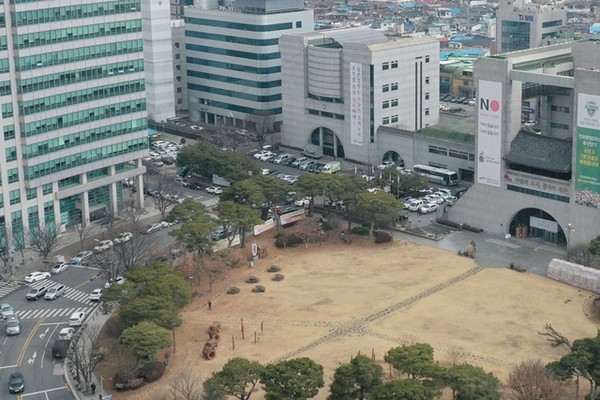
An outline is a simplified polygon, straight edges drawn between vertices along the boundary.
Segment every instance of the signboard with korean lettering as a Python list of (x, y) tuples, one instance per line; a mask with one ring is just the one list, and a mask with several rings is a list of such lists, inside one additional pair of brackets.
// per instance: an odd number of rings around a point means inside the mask
[(362, 64), (358, 63), (354, 63), (350, 62), (350, 82), (351, 86), (350, 91), (351, 91), (350, 96), (351, 107), (350, 114), (351, 119), (350, 124), (350, 134), (351, 144), (361, 146), (363, 145), (363, 124), (364, 126), (363, 115), (362, 68)]
[(478, 125), (477, 130), (477, 183), (500, 187), (501, 179), (502, 113), (502, 84), (498, 82), (479, 80), (478, 116), (477, 121)]
[(577, 136), (575, 190), (575, 203), (600, 209), (600, 96), (589, 95), (580, 93), (578, 96), (577, 119)]

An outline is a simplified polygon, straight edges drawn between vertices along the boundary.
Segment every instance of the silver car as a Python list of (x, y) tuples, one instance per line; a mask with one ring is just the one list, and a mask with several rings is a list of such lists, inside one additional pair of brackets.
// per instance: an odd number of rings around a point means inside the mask
[(10, 304), (6, 303), (2, 303), (4, 304), (0, 304), (0, 314), (4, 320), (11, 316), (15, 315), (13, 307)]

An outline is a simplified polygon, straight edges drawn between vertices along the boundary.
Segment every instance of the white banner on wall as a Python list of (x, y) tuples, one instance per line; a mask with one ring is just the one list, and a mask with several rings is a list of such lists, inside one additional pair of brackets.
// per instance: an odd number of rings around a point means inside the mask
[(558, 233), (558, 224), (556, 221), (552, 221), (532, 216), (530, 216), (530, 226), (550, 232), (554, 233)]
[(363, 145), (363, 102), (362, 95), (363, 97), (362, 88), (362, 64), (358, 63), (350, 63), (350, 82), (351, 86), (350, 91), (351, 111), (350, 115), (351, 119), (350, 124), (350, 134), (351, 144), (361, 146)]
[(477, 106), (478, 106), (477, 149), (477, 182), (491, 186), (500, 187), (501, 177), (501, 152), (502, 138), (501, 134), (502, 112), (502, 84), (498, 82), (480, 80), (478, 92), (479, 96)]

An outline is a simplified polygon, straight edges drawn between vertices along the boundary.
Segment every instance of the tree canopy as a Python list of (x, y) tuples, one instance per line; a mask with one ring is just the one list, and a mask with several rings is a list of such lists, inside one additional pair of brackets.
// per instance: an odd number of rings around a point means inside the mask
[(284, 399), (305, 400), (316, 396), (320, 388), (324, 387), (323, 367), (308, 358), (299, 358), (268, 365), (264, 369), (261, 378), (261, 382), (266, 393), (265, 400), (277, 400)]
[(499, 391), (499, 380), (491, 373), (485, 372), (482, 368), (467, 364), (462, 364), (449, 367), (444, 374), (444, 380), (446, 385), (450, 387), (456, 400), (500, 400), (501, 398)]
[(212, 245), (211, 234), (217, 226), (215, 220), (206, 213), (203, 205), (191, 199), (187, 199), (183, 202), (175, 206), (169, 214), (168, 220), (173, 222), (176, 221), (182, 222), (181, 226), (171, 231), (170, 234), (178, 241), (183, 244), (188, 251), (197, 253), (201, 255), (209, 253), (212, 249)]
[(168, 330), (150, 321), (143, 321), (123, 331), (120, 338), (120, 342), (133, 350), (137, 357), (145, 359), (153, 359), (158, 351), (171, 343), (171, 335)]
[(422, 381), (413, 379), (396, 379), (385, 383), (375, 388), (372, 395), (369, 398), (369, 400), (431, 400), (439, 396), (439, 390), (434, 387), (429, 387), (426, 385), (426, 381)]
[[(241, 247), (244, 247), (245, 243), (245, 233), (252, 230), (254, 226), (262, 223), (263, 222), (258, 215), (255, 209), (248, 205), (241, 204), (230, 200), (223, 201), (220, 201), (217, 207), (219, 215), (219, 221), (226, 227), (235, 233), (236, 231), (240, 234)], [(229, 244), (231, 246), (234, 235), (228, 235)]]
[(379, 226), (384, 227), (394, 223), (399, 216), (403, 208), (402, 204), (399, 203), (394, 196), (381, 190), (373, 192), (364, 191), (358, 195), (356, 206), (354, 210), (354, 215), (362, 221), (369, 222), (370, 226), (370, 235), (372, 235), (375, 226)]
[(434, 353), (432, 346), (425, 343), (417, 343), (412, 345), (406, 345), (390, 349), (384, 357), (384, 360), (397, 370), (411, 378), (415, 378), (430, 377), (432, 366), (434, 363), (433, 353)]
[(330, 386), (330, 395), (327, 400), (362, 400), (367, 399), (376, 388), (382, 384), (383, 368), (364, 355), (358, 355), (351, 360), (350, 363), (342, 365), (335, 370), (333, 380)]
[(211, 377), (206, 380), (203, 385), (205, 394), (210, 394), (210, 398), (218, 398), (226, 396), (232, 396), (241, 400), (248, 400), (253, 392), (260, 379), (261, 374), (264, 368), (260, 363), (242, 358), (232, 358), (226, 363), (221, 371), (213, 373)]

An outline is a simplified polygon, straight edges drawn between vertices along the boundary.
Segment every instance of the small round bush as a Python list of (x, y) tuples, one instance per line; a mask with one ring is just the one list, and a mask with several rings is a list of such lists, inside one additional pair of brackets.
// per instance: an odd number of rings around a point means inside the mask
[(149, 383), (156, 381), (161, 378), (165, 370), (165, 363), (158, 361), (152, 361), (143, 365), (138, 371), (138, 377), (144, 378), (145, 381)]
[(356, 226), (351, 228), (351, 232), (352, 234), (363, 235), (365, 236), (369, 234), (369, 228), (364, 226)]

